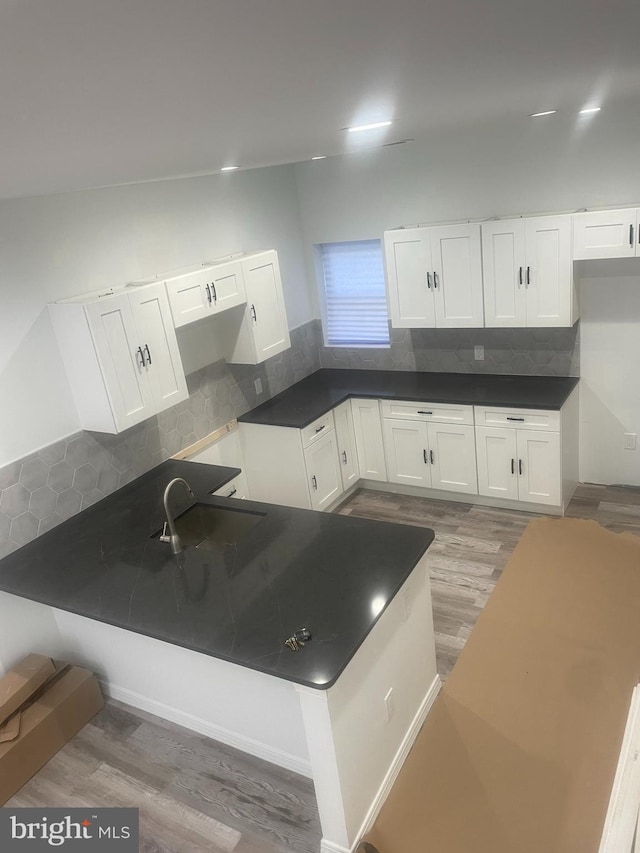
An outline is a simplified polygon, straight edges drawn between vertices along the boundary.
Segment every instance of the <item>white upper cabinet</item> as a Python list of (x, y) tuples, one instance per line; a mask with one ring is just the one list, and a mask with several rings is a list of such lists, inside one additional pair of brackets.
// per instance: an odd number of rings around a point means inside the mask
[(571, 244), (571, 215), (557, 215), (513, 220), (493, 221), (482, 224), (485, 319), (487, 327), (519, 327), (572, 326), (578, 315), (573, 283)]
[(164, 283), (159, 282), (138, 289), (105, 295), (90, 295), (50, 305), (51, 315), (82, 428), (110, 433), (118, 433), (189, 397)]
[(435, 303), (433, 295), (431, 252), (428, 228), (412, 228), (385, 232), (384, 239), (390, 316), (392, 326), (401, 328), (436, 327)]
[(227, 361), (231, 363), (258, 364), (290, 347), (290, 339), (278, 259), (276, 251), (271, 250), (245, 256), (241, 261), (242, 271), (246, 293), (246, 304), (241, 313), (225, 314), (224, 325), (218, 325), (218, 332)]
[(242, 265), (239, 260), (208, 264), (194, 270), (166, 278), (165, 282), (175, 326), (179, 327), (211, 316), (211, 315), (246, 302)]
[(404, 229), (385, 232), (384, 239), (390, 316), (392, 326), (408, 328), (483, 327), (482, 271), (480, 239), (480, 224), (462, 224)]
[(430, 228), (431, 261), (433, 272), (433, 289), (437, 328), (457, 328), (482, 327), (484, 323), (480, 225), (476, 223), (440, 226)]
[(633, 257), (640, 256), (640, 236), (638, 232), (640, 221), (640, 211), (637, 207), (617, 210), (593, 211), (575, 214), (573, 218), (573, 257), (577, 260)]

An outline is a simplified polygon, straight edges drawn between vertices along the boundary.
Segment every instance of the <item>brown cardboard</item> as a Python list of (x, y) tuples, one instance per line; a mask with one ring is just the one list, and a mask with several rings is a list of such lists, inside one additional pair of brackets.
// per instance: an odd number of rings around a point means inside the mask
[(640, 536), (610, 533), (593, 521), (570, 519), (537, 519), (529, 524), (431, 712), (366, 841), (384, 853), (597, 853), (600, 842), (633, 689), (640, 681)]
[(51, 659), (42, 655), (30, 654), (8, 672), (0, 681), (0, 726), (4, 723), (29, 697), (55, 673), (55, 666)]
[(17, 791), (103, 707), (104, 702), (96, 678), (89, 672), (81, 668), (59, 665), (54, 678), (42, 689), (42, 693), (31, 703), (27, 702), (20, 713), (20, 732), (17, 739), (0, 743), (0, 805), (4, 804)]

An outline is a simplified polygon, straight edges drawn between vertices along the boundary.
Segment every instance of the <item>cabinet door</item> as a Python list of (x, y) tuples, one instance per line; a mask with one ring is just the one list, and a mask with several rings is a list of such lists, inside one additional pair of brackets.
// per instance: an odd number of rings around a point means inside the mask
[(384, 238), (388, 296), (391, 326), (403, 328), (432, 328), (436, 326), (429, 228), (413, 228), (385, 232)]
[(436, 326), (453, 328), (480, 327), (484, 326), (480, 224), (476, 223), (433, 227), (429, 229), (434, 280)]
[(633, 257), (639, 253), (638, 216), (638, 209), (630, 208), (629, 209), (586, 212), (573, 215), (573, 258), (577, 260), (586, 259)]
[(186, 381), (168, 300), (163, 284), (159, 283), (136, 291), (129, 296), (138, 333), (138, 338), (144, 354), (146, 364), (145, 368), (153, 396), (155, 413), (171, 406), (188, 397)]
[(520, 501), (556, 505), (560, 505), (561, 499), (560, 434), (556, 433), (528, 430), (518, 430), (517, 435), (517, 442), (519, 497)]
[(332, 430), (305, 450), (304, 456), (312, 508), (316, 510), (323, 510), (332, 504), (339, 497), (343, 490), (336, 443), (335, 431)]
[(207, 317), (211, 315), (212, 295), (210, 285), (210, 274), (208, 270), (204, 269), (167, 279), (165, 284), (175, 328), (179, 327)]
[(431, 477), (427, 436), (427, 424), (408, 420), (385, 418), (383, 422), (383, 431), (384, 445), (389, 482), (422, 487), (431, 487)]
[(516, 433), (515, 429), (499, 428), (476, 427), (476, 439), (478, 482), (478, 494), (505, 499), (518, 500), (518, 483)]
[(571, 326), (572, 290), (571, 223), (571, 215), (560, 216), (538, 217), (526, 220), (526, 257), (525, 284), (527, 307), (527, 326)]
[(351, 399), (360, 477), (368, 479), (386, 482), (387, 478), (379, 403), (378, 399)]
[(429, 454), (431, 465), (431, 484), (433, 488), (478, 495), (475, 437), (474, 427), (469, 425), (455, 425), (427, 423)]
[(247, 298), (248, 322), (253, 341), (255, 363), (259, 363), (289, 348), (290, 342), (278, 261), (276, 251), (259, 254), (242, 261)]
[(118, 432), (130, 427), (155, 414), (155, 403), (145, 367), (142, 346), (134, 318), (132, 307), (127, 294), (123, 294), (85, 305), (85, 313), (88, 321), (116, 426)]
[(523, 220), (511, 220), (482, 223), (482, 251), (484, 290), (485, 323), (486, 327), (524, 327), (526, 323), (525, 270), (525, 224)]
[(348, 399), (334, 410), (334, 416), (338, 455), (341, 472), (343, 488), (345, 490), (355, 483), (359, 478), (358, 461), (351, 403)]
[(222, 311), (246, 302), (246, 294), (241, 261), (233, 261), (215, 266), (209, 269), (211, 296), (211, 307), (214, 312)]

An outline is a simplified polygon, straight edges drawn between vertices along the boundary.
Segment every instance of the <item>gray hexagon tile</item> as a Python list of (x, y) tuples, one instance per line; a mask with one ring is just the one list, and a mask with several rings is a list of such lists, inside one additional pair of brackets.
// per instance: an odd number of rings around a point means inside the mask
[(18, 546), (25, 544), (35, 538), (38, 534), (39, 520), (31, 512), (25, 512), (12, 520), (10, 530), (10, 539)]
[(113, 467), (109, 466), (99, 472), (97, 483), (97, 487), (103, 495), (108, 495), (117, 489), (119, 481), (119, 473)]
[(95, 489), (98, 481), (98, 473), (93, 466), (87, 463), (76, 469), (73, 480), (73, 487), (81, 494), (86, 494)]
[(65, 459), (51, 466), (48, 477), (48, 483), (54, 491), (59, 493), (70, 487), (73, 481), (74, 470)]
[(38, 535), (41, 535), (64, 521), (62, 517), (56, 513), (52, 513), (52, 514), (41, 520), (38, 529)]
[(50, 486), (44, 485), (32, 492), (30, 497), (29, 506), (29, 510), (34, 516), (40, 520), (50, 515), (55, 511), (58, 495)]
[(82, 497), (75, 489), (70, 488), (59, 494), (56, 505), (56, 511), (65, 520), (80, 512), (82, 501)]
[(26, 511), (29, 504), (30, 494), (26, 488), (18, 483), (16, 483), (3, 491), (0, 498), (0, 510), (7, 516), (12, 519), (20, 515)]
[(83, 434), (81, 434), (69, 441), (67, 448), (65, 457), (67, 461), (73, 468), (77, 468), (89, 461), (90, 439)]
[(48, 466), (51, 466), (64, 459), (68, 442), (64, 439), (41, 449), (38, 453), (39, 458)]
[(3, 490), (18, 482), (22, 465), (22, 460), (21, 460), (5, 466), (0, 469), (0, 490)]

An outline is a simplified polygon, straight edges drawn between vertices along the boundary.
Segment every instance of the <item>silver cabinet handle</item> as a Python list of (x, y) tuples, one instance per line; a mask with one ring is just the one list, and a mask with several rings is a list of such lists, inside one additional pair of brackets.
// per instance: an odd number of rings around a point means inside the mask
[(321, 425), (321, 426), (315, 429), (315, 433), (318, 433), (325, 429), (326, 425)]
[(433, 413), (432, 411), (422, 410), (417, 410), (418, 415), (419, 414), (428, 415), (432, 415)]
[(342, 452), (343, 464), (347, 465), (347, 456), (346, 451), (344, 451)]
[(523, 471), (523, 466), (522, 459), (519, 459), (518, 461), (519, 475), (521, 475), (522, 477)]
[(250, 307), (251, 314), (254, 321), (255, 322), (257, 322), (257, 316), (255, 308), (256, 307), (252, 304)]
[(423, 454), (424, 464), (428, 464), (427, 450), (425, 449), (423, 449)]
[(431, 273), (429, 272), (427, 272), (427, 285), (428, 289), (431, 289), (432, 284), (431, 279)]
[(434, 290), (438, 288), (438, 283), (437, 274), (435, 270), (433, 273), (433, 282)]
[(435, 459), (433, 450), (430, 450), (430, 460), (432, 465), (435, 464)]
[(629, 245), (632, 247), (634, 244), (634, 228), (633, 224), (630, 224), (629, 233)]
[(216, 292), (215, 285), (213, 282), (211, 285), (211, 289), (213, 297), (213, 301), (216, 302), (217, 302), (217, 296)]
[(212, 299), (210, 287), (208, 283), (205, 285), (207, 293), (207, 298), (210, 305), (211, 305), (212, 301)]
[(511, 460), (511, 474), (514, 475), (515, 473), (515, 460), (513, 457)]
[(148, 359), (148, 364), (151, 365), (152, 363), (151, 355), (150, 352), (148, 344), (147, 345), (146, 343), (144, 348), (146, 352)]
[(523, 283), (523, 268), (521, 265), (519, 268), (518, 282), (518, 286), (521, 287)]
[(531, 278), (530, 271), (531, 270), (530, 266), (527, 266), (526, 271), (526, 284), (527, 288), (529, 286), (531, 282)]
[(146, 363), (145, 360), (144, 353), (141, 346), (140, 348), (140, 345), (136, 351), (136, 354), (139, 354), (141, 361), (140, 367), (144, 367)]
[(311, 480), (314, 490), (317, 490), (318, 486), (317, 485), (317, 480), (315, 475), (312, 475)]
[(507, 415), (506, 420), (510, 421), (519, 422), (525, 422), (525, 418), (519, 417), (514, 417), (508, 416)]

